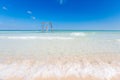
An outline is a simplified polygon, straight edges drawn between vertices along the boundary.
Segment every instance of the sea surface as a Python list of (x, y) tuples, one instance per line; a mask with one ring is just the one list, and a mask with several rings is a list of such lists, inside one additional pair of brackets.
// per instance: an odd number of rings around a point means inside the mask
[[(64, 31), (45, 32), (43, 33), (40, 31), (0, 31), (0, 53), (5, 54), (31, 54), (32, 52), (36, 52), (36, 54), (49, 54), (47, 53), (54, 54), (60, 54), (58, 53), (65, 54), (84, 54), (89, 53), (87, 54), (97, 53), (95, 54), (102, 53), (110, 53), (119, 54), (120, 52), (120, 31), (78, 31), (68, 31), (62, 30)], [(58, 52), (53, 52), (56, 51)]]
[[(53, 80), (53, 78), (55, 78), (54, 80), (90, 80), (88, 79), (95, 80), (119, 80), (120, 70), (120, 31), (102, 31), (104, 30), (98, 31), (87, 31), (83, 30), (79, 31), (79, 30), (75, 31), (71, 30), (71, 31), (64, 30), (60, 30), (60, 31), (47, 32), (35, 31), (0, 31), (0, 80), (41, 80), (44, 78), (48, 78), (45, 80)], [(117, 75), (118, 79), (115, 79)]]

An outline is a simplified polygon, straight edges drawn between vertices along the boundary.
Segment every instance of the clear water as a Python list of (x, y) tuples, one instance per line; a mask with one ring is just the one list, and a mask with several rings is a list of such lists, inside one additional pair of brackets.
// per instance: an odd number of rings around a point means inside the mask
[[(109, 80), (113, 77), (120, 74), (120, 65), (119, 60), (116, 59), (117, 55), (114, 59), (107, 60), (109, 61), (103, 61), (102, 59), (98, 60), (99, 56), (92, 62), (87, 59), (81, 58), (75, 59), (77, 58), (72, 55), (91, 54), (120, 54), (120, 31), (57, 31), (45, 33), (43, 33), (39, 31), (0, 31), (0, 79), (5, 80), (10, 77), (13, 76), (23, 77), (24, 79), (25, 80), (32, 80), (32, 78), (43, 76), (41, 77), (49, 77), (54, 75), (55, 76), (59, 78), (62, 77), (72, 76), (71, 75), (80, 77), (81, 76), (85, 76), (89, 75), (98, 78), (100, 78), (100, 80)], [(42, 62), (42, 60), (37, 60), (33, 62), (30, 61), (32, 60), (27, 57), (29, 56), (33, 56), (41, 58), (41, 56), (51, 56), (50, 61), (52, 58), (53, 62), (51, 63), (50, 63), (48, 58), (48, 61), (45, 57)], [(53, 58), (53, 54), (54, 55), (62, 55), (62, 57), (58, 57), (58, 59)], [(21, 60), (18, 59), (19, 55), (25, 57), (25, 59)], [(11, 57), (17, 56), (17, 60), (16, 58), (11, 61), (11, 59), (5, 57)], [(71, 56), (71, 55), (73, 56), (69, 59), (64, 58), (64, 55)], [(61, 65), (62, 61), (63, 60), (63, 65), (62, 63)], [(64, 60), (62, 59), (65, 59), (65, 63)], [(111, 55), (110, 58), (112, 57)]]
[(63, 30), (65, 31), (61, 31), (47, 32), (43, 33), (39, 31), (0, 31), (0, 53), (7, 54), (34, 54), (32, 53), (41, 54), (77, 54), (82, 54), (89, 53), (87, 54), (96, 53), (112, 53), (117, 54), (115, 53), (120, 53), (120, 31), (67, 31)]

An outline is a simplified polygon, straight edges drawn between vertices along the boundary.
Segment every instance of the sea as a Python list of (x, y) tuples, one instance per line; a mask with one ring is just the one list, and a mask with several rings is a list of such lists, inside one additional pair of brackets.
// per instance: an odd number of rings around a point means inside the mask
[[(60, 54), (58, 53), (67, 54), (84, 54), (89, 53), (87, 54), (98, 53), (110, 53), (119, 54), (120, 52), (120, 31), (114, 31), (110, 30), (110, 31), (103, 30), (99, 30), (95, 31), (91, 30), (57, 30), (53, 32), (44, 32), (44, 33), (40, 31), (0, 31), (0, 53), (7, 54), (29, 54), (32, 52), (36, 52), (36, 54), (49, 54), (47, 53), (56, 54)], [(56, 51), (58, 52), (53, 52)]]
[[(17, 31), (13, 30), (15, 31), (0, 31), (0, 80), (41, 80), (41, 78), (48, 78), (45, 80), (52, 80), (48, 77), (52, 77), (58, 78), (53, 80), (62, 80), (61, 78), (64, 77), (66, 78), (72, 76), (77, 77), (81, 77), (92, 76), (93, 78), (94, 80), (114, 80), (112, 78), (118, 75), (119, 78), (120, 72), (120, 61), (119, 63), (120, 57), (120, 32), (118, 29), (117, 31), (113, 30), (61, 30), (56, 30), (52, 32), (48, 31), (49, 32), (33, 31)], [(66, 80), (77, 80), (75, 79), (70, 79), (70, 78)], [(89, 80), (89, 78), (87, 79), (80, 79), (83, 80)], [(88, 57), (81, 57), (87, 55)], [(100, 55), (103, 57), (97, 56), (95, 55)], [(93, 55), (90, 58), (89, 56)]]

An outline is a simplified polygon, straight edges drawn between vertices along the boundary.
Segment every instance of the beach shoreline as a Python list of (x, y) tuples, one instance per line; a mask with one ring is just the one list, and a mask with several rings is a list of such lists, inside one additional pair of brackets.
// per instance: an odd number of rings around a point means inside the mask
[[(14, 79), (21, 80), (118, 80), (119, 78), (120, 72), (120, 62), (119, 64), (120, 59), (120, 55), (118, 54), (103, 54), (105, 55), (99, 54), (95, 54), (97, 55), (78, 55), (70, 56), (72, 55), (58, 56), (47, 56), (42, 59), (42, 58), (30, 57), (13, 57), (8, 56), (8, 57), (1, 58), (3, 62), (4, 63), (0, 62), (0, 71), (4, 71), (2, 72), (0, 72), (0, 79), (7, 80), (16, 80)], [(4, 68), (7, 67), (7, 69)], [(9, 74), (8, 72), (9, 70)], [(117, 77), (118, 79), (116, 79)], [(11, 75), (12, 74), (14, 75)]]
[(93, 32), (95, 31), (88, 32), (90, 31), (82, 32), (78, 32), (72, 31), (68, 32), (60, 31), (62, 32), (46, 33), (26, 32), (21, 32), (17, 31), (19, 32), (5, 32), (1, 34), (0, 35), (0, 79), (3, 80), (119, 80), (120, 70), (120, 40), (119, 42), (120, 37), (119, 36), (120, 32), (108, 32), (103, 31)]

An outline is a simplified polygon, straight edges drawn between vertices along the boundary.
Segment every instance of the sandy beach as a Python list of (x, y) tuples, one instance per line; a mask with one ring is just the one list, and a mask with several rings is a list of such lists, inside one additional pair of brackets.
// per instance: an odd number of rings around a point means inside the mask
[[(120, 76), (120, 48), (119, 33), (113, 32), (109, 32), (109, 36), (107, 32), (96, 32), (65, 32), (45, 33), (30, 32), (21, 33), (19, 32), (15, 34), (14, 32), (10, 33), (11, 32), (6, 32), (6, 34), (4, 33), (0, 34), (0, 80), (118, 80), (120, 79), (119, 74)], [(110, 37), (105, 37), (108, 36)]]
[(64, 56), (45, 56), (47, 57), (36, 59), (38, 58), (32, 57), (27, 57), (29, 58), (21, 57), (4, 57), (3, 63), (1, 60), (0, 67), (0, 79), (5, 80), (118, 80), (120, 79), (119, 74), (120, 76), (120, 55), (114, 55), (110, 54), (112, 55), (84, 55), (68, 56), (70, 55)]
[(0, 80), (120, 80), (120, 0), (0, 0)]

